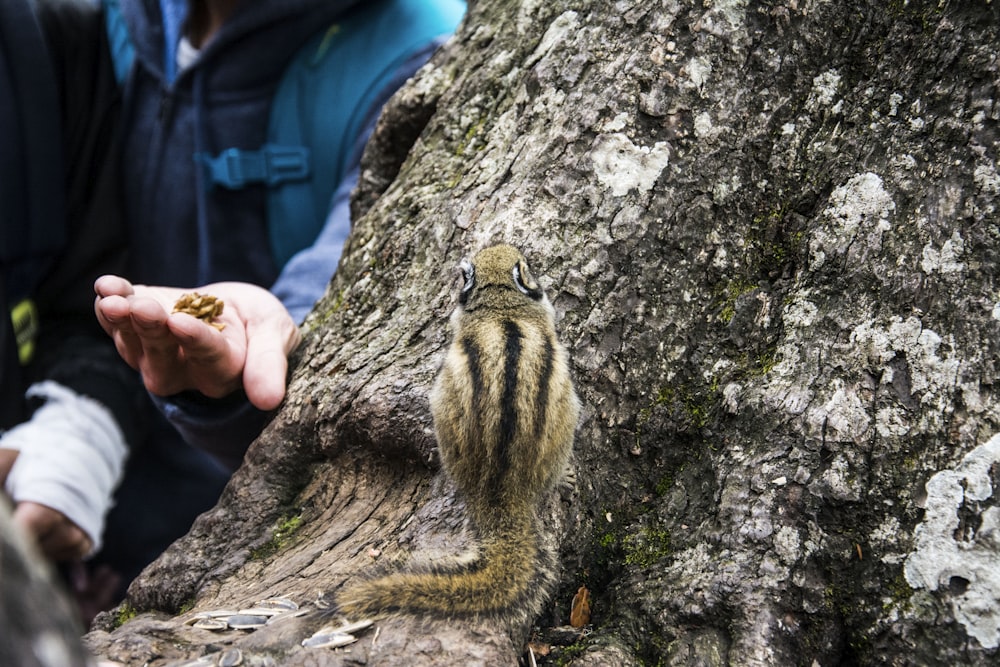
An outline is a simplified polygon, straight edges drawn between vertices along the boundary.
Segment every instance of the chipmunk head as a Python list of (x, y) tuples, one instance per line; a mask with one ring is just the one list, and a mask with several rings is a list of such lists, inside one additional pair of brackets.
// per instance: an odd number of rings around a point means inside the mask
[(524, 257), (519, 250), (509, 245), (502, 244), (486, 248), (477, 253), (471, 261), (463, 259), (459, 266), (464, 281), (458, 300), (463, 309), (470, 310), (482, 305), (511, 305), (526, 298), (534, 302), (546, 302), (545, 294), (533, 276)]

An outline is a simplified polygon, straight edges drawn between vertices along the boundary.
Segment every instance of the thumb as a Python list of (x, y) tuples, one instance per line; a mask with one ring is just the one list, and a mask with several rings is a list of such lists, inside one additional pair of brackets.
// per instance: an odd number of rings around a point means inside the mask
[(284, 398), (288, 365), (288, 355), (302, 340), (298, 329), (287, 315), (268, 318), (259, 323), (248, 323), (247, 340), (247, 352), (243, 375), (244, 389), (250, 402), (259, 409), (267, 411), (276, 408)]

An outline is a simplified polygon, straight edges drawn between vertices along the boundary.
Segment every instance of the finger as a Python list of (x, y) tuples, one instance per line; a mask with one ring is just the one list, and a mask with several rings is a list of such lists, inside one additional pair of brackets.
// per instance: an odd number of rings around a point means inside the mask
[(167, 320), (167, 325), (171, 333), (183, 349), (186, 359), (203, 363), (215, 363), (227, 357), (234, 342), (242, 348), (245, 334), (241, 332), (243, 322), (227, 323), (228, 333), (219, 330), (204, 321), (185, 313), (172, 313)]
[(223, 332), (189, 314), (172, 314), (167, 321), (171, 331), (180, 344), (182, 356), (193, 388), (210, 397), (220, 398), (238, 390), (241, 384), (246, 351), (246, 336), (242, 322), (238, 318), (228, 322)]
[(276, 408), (284, 398), (287, 369), (287, 357), (280, 348), (270, 347), (262, 349), (262, 342), (252, 340), (243, 376), (243, 385), (249, 401), (257, 408), (266, 411)]
[(89, 552), (92, 542), (82, 530), (58, 511), (41, 504), (30, 502), (22, 502), (17, 505), (14, 512), (14, 521), (34, 536), (43, 554), (54, 560), (64, 560), (82, 557)]
[(121, 277), (111, 274), (100, 276), (95, 282), (94, 288), (96, 294), (100, 297), (106, 297), (114, 295), (125, 297), (130, 296), (134, 293), (133, 285), (127, 280)]
[(87, 555), (91, 550), (92, 542), (82, 530), (67, 519), (60, 522), (38, 543), (44, 555), (55, 561), (62, 561), (78, 559)]
[(138, 367), (141, 372), (145, 388), (155, 395), (167, 396), (189, 388), (186, 379), (186, 371), (180, 344), (168, 325), (168, 315), (162, 305), (154, 298), (137, 296), (130, 299), (132, 328), (141, 346)]
[(288, 366), (288, 354), (297, 347), (301, 339), (301, 335), (290, 319), (272, 318), (248, 327), (248, 346), (243, 377), (244, 389), (250, 402), (260, 410), (272, 410), (280, 404), (285, 395)]
[(162, 359), (174, 360), (178, 353), (179, 343), (171, 331), (168, 322), (168, 315), (162, 306), (154, 299), (146, 297), (133, 297), (130, 301), (130, 317), (131, 327), (141, 344), (144, 357), (151, 358), (154, 363), (158, 362)]
[(35, 537), (36, 541), (40, 543), (54, 528), (55, 524), (63, 518), (61, 514), (41, 504), (30, 502), (21, 502), (15, 507), (13, 515), (14, 522), (29, 534)]
[(131, 328), (131, 304), (127, 298), (119, 295), (109, 295), (107, 296), (97, 296), (95, 303), (95, 313), (102, 326), (109, 335), (113, 335), (116, 330), (123, 328)]
[(124, 278), (113, 274), (106, 274), (95, 279), (94, 288), (96, 294), (103, 297), (112, 295), (116, 295), (126, 297), (134, 294), (134, 288), (131, 282)]
[(129, 313), (133, 326), (141, 336), (147, 334), (153, 338), (169, 337), (169, 332), (166, 324), (168, 317), (167, 310), (157, 299), (150, 296), (134, 296), (129, 299)]
[(18, 450), (8, 449), (0, 449), (0, 487), (2, 487), (18, 455)]
[(138, 369), (143, 352), (142, 343), (134, 331), (131, 315), (131, 307), (129, 301), (121, 296), (113, 295), (105, 297), (98, 297), (95, 303), (95, 313), (100, 324), (106, 333), (112, 338), (121, 357), (134, 368)]

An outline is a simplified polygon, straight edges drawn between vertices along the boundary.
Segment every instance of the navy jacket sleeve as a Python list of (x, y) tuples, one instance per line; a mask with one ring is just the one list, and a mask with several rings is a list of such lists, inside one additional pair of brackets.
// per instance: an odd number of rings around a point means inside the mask
[(120, 101), (101, 12), (94, 4), (53, 0), (43, 0), (37, 4), (38, 18), (50, 52), (59, 95), (65, 163), (67, 244), (34, 294), (41, 321), (36, 360), (30, 369), (33, 380), (50, 379), (101, 402), (112, 411), (129, 444), (140, 442), (143, 420), (139, 414), (149, 406), (136, 373), (121, 360), (111, 340), (100, 327), (94, 314), (94, 280), (104, 273), (122, 273), (126, 254), (126, 237), (121, 206), (117, 135)]

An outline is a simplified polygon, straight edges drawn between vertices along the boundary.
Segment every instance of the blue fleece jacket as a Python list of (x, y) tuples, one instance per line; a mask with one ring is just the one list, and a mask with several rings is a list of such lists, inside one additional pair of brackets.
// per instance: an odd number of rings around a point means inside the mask
[[(353, 11), (441, 11), (454, 28), (465, 5), (457, 0), (244, 0), (189, 68), (175, 71), (176, 35), (180, 34), (178, 7), (186, 7), (187, 0), (121, 0), (121, 10), (135, 49), (135, 63), (128, 75), (125, 93), (125, 206), (133, 244), (129, 277), (139, 283), (188, 287), (223, 280), (239, 280), (270, 287), (300, 322), (330, 281), (350, 226), (348, 200), (357, 176), (361, 150), (381, 107), (390, 94), (429, 57), (443, 35), (430, 35), (400, 67), (369, 109), (361, 110), (365, 121), (355, 136), (342, 141), (345, 168), (336, 186), (328, 220), (313, 243), (280, 267), (269, 244), (266, 185), (253, 184), (234, 190), (211, 186), (195, 154), (214, 155), (225, 149), (258, 150), (266, 141), (270, 104), (286, 66), (307, 39)], [(245, 401), (212, 402), (199, 396), (186, 395), (159, 402), (160, 408), (189, 441), (235, 465), (265, 419)], [(347, 123), (360, 110), (338, 109)]]
[(131, 277), (142, 283), (182, 286), (225, 280), (240, 280), (270, 286), (280, 274), (268, 247), (265, 186), (256, 183), (239, 190), (209, 189), (196, 153), (214, 154), (229, 147), (255, 151), (266, 142), (268, 110), (280, 77), (292, 56), (310, 36), (332, 23), (354, 0), (245, 0), (203, 50), (193, 66), (170, 77), (175, 63), (167, 61), (177, 46), (168, 47), (164, 35), (178, 32), (165, 24), (159, 0), (122, 0), (121, 7), (135, 50), (135, 62), (126, 84), (125, 205), (134, 243)]

